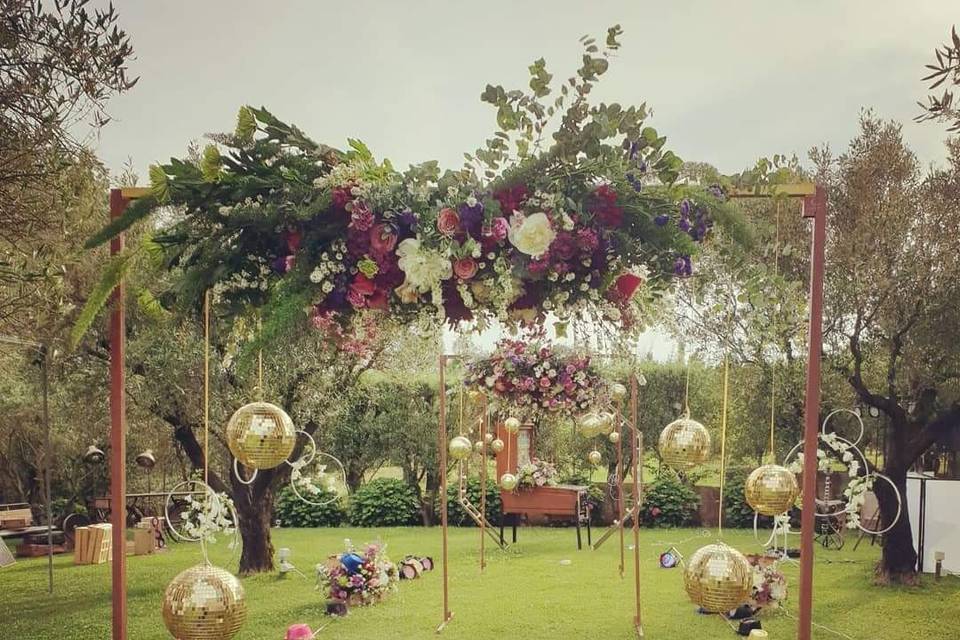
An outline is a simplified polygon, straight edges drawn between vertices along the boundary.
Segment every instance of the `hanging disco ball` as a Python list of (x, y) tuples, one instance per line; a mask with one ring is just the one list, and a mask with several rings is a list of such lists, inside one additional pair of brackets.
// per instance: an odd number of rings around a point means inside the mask
[(519, 430), (521, 425), (520, 420), (515, 417), (508, 417), (504, 422), (504, 427), (507, 432), (512, 434), (516, 434)]
[(483, 454), (485, 450), (485, 443), (481, 440), (479, 440), (474, 443), (473, 448), (476, 453)]
[(503, 440), (497, 438), (492, 441), (490, 445), (492, 451), (496, 454), (498, 454), (504, 450), (505, 444)]
[(256, 469), (271, 469), (286, 461), (296, 445), (296, 430), (288, 414), (281, 408), (267, 402), (254, 402), (243, 406), (235, 412), (228, 422), (226, 433), (227, 444), (234, 457), (246, 467)]
[(593, 450), (588, 453), (587, 459), (590, 463), (595, 466), (599, 466), (602, 461), (602, 455), (598, 450)]
[(503, 473), (500, 479), (500, 484), (501, 488), (507, 491), (512, 491), (518, 486), (519, 480), (517, 476), (511, 473)]
[(626, 386), (620, 383), (613, 383), (610, 388), (611, 398), (617, 402), (621, 401), (626, 398), (627, 394), (627, 390)]
[(619, 443), (621, 438), (620, 433), (616, 431), (612, 431), (608, 436), (608, 440), (613, 444)]
[(451, 457), (455, 460), (462, 460), (468, 457), (473, 450), (473, 446), (469, 438), (462, 436), (457, 436), (450, 440), (448, 451)]
[(704, 546), (696, 551), (690, 558), (684, 573), (684, 587), (691, 600), (705, 611), (713, 613), (726, 612), (743, 604), (750, 598), (753, 582), (753, 574), (751, 566), (745, 556), (735, 549), (723, 543), (717, 543)]
[(237, 578), (223, 569), (202, 563), (190, 568), (177, 575), (169, 584), (164, 593), (162, 603), (162, 616), (166, 627), (173, 637), (179, 640), (228, 640), (234, 637), (246, 620), (247, 610), (243, 586)]
[(745, 500), (759, 515), (774, 516), (782, 514), (790, 510), (793, 506), (799, 494), (799, 488), (795, 475), (785, 467), (773, 464), (768, 464), (760, 467), (751, 472), (745, 483)]
[(584, 436), (590, 438), (599, 435), (603, 432), (604, 426), (603, 420), (599, 414), (595, 412), (590, 412), (582, 415), (579, 421), (581, 432)]
[(710, 454), (711, 446), (710, 434), (702, 424), (687, 417), (683, 417), (668, 424), (661, 433), (659, 439), (659, 450), (662, 460), (669, 466), (680, 471), (688, 469), (706, 461)]
[(601, 434), (608, 434), (612, 432), (616, 425), (616, 416), (610, 412), (601, 412), (599, 415), (602, 424), (601, 429)]

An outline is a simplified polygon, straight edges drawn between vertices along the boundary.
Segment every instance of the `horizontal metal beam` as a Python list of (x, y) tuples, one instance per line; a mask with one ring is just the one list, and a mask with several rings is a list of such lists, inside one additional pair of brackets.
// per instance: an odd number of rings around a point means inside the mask
[(778, 196), (784, 196), (794, 198), (805, 198), (816, 194), (816, 184), (812, 182), (795, 183), (766, 186), (752, 189), (731, 189), (724, 194), (729, 198), (770, 198)]

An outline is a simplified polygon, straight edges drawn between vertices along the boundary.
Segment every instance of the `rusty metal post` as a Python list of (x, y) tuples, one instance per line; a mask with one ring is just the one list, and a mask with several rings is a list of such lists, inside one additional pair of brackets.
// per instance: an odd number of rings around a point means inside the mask
[(634, 569), (635, 587), (635, 608), (634, 625), (638, 637), (643, 637), (641, 609), (640, 576), (640, 554), (639, 531), (642, 464), (640, 460), (642, 453), (642, 434), (638, 424), (638, 382), (635, 372), (631, 376), (631, 407), (630, 405), (632, 467), (634, 479), (633, 488), (634, 507), (633, 512)]
[[(110, 414), (111, 420), (110, 443), (110, 483), (112, 538), (112, 640), (126, 640), (127, 614), (126, 587), (126, 456), (125, 373), (125, 333), (124, 284), (121, 280), (112, 294), (112, 305), (109, 330), (110, 350)], [(110, 193), (110, 217), (116, 218), (122, 215), (128, 202), (124, 197), (120, 189), (112, 189)], [(118, 255), (124, 248), (123, 234), (119, 234), (110, 241), (110, 256)]]
[(812, 623), (813, 569), (816, 483), (817, 475), (817, 457), (814, 453), (818, 446), (821, 368), (823, 295), (825, 263), (826, 221), (826, 192), (822, 186), (817, 186), (815, 194), (804, 199), (803, 217), (813, 218), (813, 230), (811, 244), (811, 268), (809, 298), (808, 357), (805, 399), (804, 455), (802, 499), (799, 610), (797, 636), (798, 640), (810, 640)]
[(442, 564), (443, 618), (437, 629), (437, 633), (441, 632), (452, 617), (449, 605), (448, 578), (448, 533), (447, 468), (446, 409), (446, 394), (445, 371), (447, 356), (442, 353), (439, 358), (439, 412), (438, 435), (438, 448), (439, 460), (438, 465), (440, 476), (442, 548), (441, 560)]

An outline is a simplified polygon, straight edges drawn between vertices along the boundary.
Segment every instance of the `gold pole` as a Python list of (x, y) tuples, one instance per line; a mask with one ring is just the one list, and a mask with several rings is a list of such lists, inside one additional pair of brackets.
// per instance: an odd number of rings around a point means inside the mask
[(486, 438), (488, 417), (487, 406), (487, 397), (485, 393), (481, 395), (481, 401), (482, 413), (479, 425), (479, 440), (482, 444), (481, 451), (481, 478), (480, 483), (481, 487), (480, 494), (481, 511), (480, 528), (480, 568), (482, 573), (485, 567), (485, 544), (487, 472), (488, 463)]
[(204, 293), (204, 345), (203, 410), (204, 432), (204, 483), (209, 486), (209, 380), (210, 331), (210, 293), (207, 289)]
[(728, 392), (728, 372), (729, 374), (728, 356), (724, 355), (723, 383), (723, 392), (721, 422), (721, 440), (720, 463), (720, 475), (719, 498), (720, 502), (718, 520), (718, 537), (722, 538), (723, 528), (724, 499), (725, 477), (725, 464), (726, 460), (725, 455), (726, 435)]
[(631, 376), (631, 432), (632, 466), (634, 479), (633, 488), (634, 505), (633, 516), (634, 562), (635, 594), (635, 611), (634, 624), (638, 638), (643, 636), (640, 588), (640, 557), (639, 528), (641, 489), (641, 467), (639, 458), (642, 454), (642, 434), (637, 424), (638, 391), (638, 383), (635, 372)]
[(619, 529), (620, 551), (619, 573), (622, 580), (625, 573), (625, 536), (623, 524), (624, 524), (624, 501), (623, 488), (624, 480), (623, 457), (623, 423), (622, 400), (617, 407), (617, 431), (618, 435), (617, 450), (616, 484), (617, 486), (617, 508)]
[(436, 631), (440, 633), (452, 617), (449, 607), (448, 576), (448, 542), (447, 465), (446, 418), (446, 395), (445, 374), (446, 356), (442, 353), (439, 358), (439, 413), (438, 436), (441, 507), (442, 555), (443, 618)]

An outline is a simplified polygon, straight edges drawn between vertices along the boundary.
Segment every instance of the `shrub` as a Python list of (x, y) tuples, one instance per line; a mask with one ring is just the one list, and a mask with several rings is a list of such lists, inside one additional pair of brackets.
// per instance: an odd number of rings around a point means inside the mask
[[(280, 527), (338, 527), (345, 520), (346, 514), (343, 501), (339, 499), (322, 506), (309, 504), (299, 499), (289, 486), (285, 486), (277, 495), (274, 502), (274, 520), (280, 520)], [(311, 496), (310, 500), (316, 502), (325, 502), (334, 497), (333, 493), (325, 491), (317, 496)]]
[(419, 502), (414, 489), (399, 479), (380, 478), (361, 486), (351, 498), (349, 511), (351, 525), (363, 527), (381, 527), (413, 525), (419, 523)]
[(698, 496), (692, 487), (680, 480), (672, 470), (664, 469), (660, 473), (655, 481), (645, 488), (643, 507), (642, 521), (645, 526), (658, 527), (676, 527), (687, 526), (692, 523), (699, 504)]
[[(454, 526), (476, 526), (473, 520), (462, 507), (458, 501), (459, 484), (455, 482), (448, 486), (448, 522)], [(494, 480), (488, 478), (486, 496), (486, 515), (488, 522), (494, 524), (498, 523), (501, 516), (502, 504), (499, 488)], [(468, 478), (466, 492), (468, 500), (479, 510), (480, 506), (480, 490), (481, 484), (479, 478)], [(436, 510), (439, 514), (439, 500)]]

